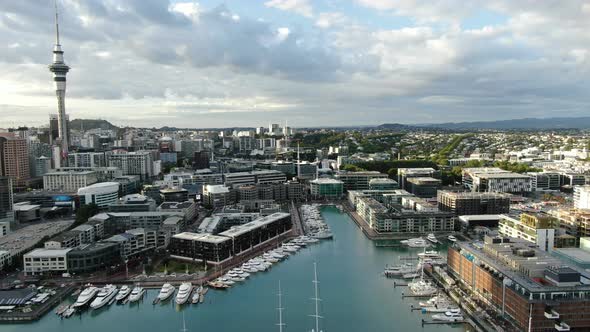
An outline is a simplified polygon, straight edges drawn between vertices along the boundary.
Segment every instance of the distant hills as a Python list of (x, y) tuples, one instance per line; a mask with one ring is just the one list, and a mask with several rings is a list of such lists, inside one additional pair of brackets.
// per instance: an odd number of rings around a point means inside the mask
[(528, 118), (507, 120), (491, 121), (466, 122), (452, 123), (443, 123), (422, 125), (422, 127), (448, 129), (583, 129), (590, 128), (590, 117), (583, 117), (567, 118), (561, 117), (559, 118)]
[(100, 128), (106, 130), (116, 130), (120, 128), (105, 120), (93, 119), (73, 119), (69, 124), (71, 129), (75, 129), (79, 130), (82, 128), (85, 130), (96, 129)]

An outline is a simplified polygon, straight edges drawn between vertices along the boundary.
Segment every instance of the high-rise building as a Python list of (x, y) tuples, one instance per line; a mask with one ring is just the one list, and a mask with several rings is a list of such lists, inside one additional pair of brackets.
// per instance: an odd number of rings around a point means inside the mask
[(574, 186), (574, 207), (577, 209), (590, 209), (590, 185), (587, 185), (583, 186)]
[(66, 75), (71, 68), (65, 64), (63, 54), (64, 53), (61, 47), (60, 41), (58, 19), (57, 4), (56, 2), (55, 15), (56, 40), (53, 50), (53, 62), (49, 65), (49, 69), (53, 74), (54, 88), (55, 88), (58, 104), (58, 128), (61, 151), (61, 156), (63, 160), (62, 166), (67, 163), (67, 156), (69, 149), (69, 141), (67, 129), (67, 120), (65, 107)]
[[(59, 127), (58, 114), (50, 114), (49, 117), (49, 143), (53, 145), (57, 144), (59, 137)], [(70, 136), (69, 116), (66, 113), (66, 130), (68, 138), (69, 140)]]
[(197, 151), (199, 152), (194, 152), (194, 155), (193, 168), (198, 170), (199, 169), (206, 169), (210, 167), (209, 156), (209, 152), (207, 151)]
[(6, 176), (12, 178), (14, 186), (18, 188), (26, 187), (27, 183), (30, 178), (30, 168), (27, 144), (25, 139), (15, 137), (12, 133), (0, 134), (0, 176)]
[(13, 203), (12, 180), (8, 177), (0, 176), (0, 221), (6, 218), (10, 218), (12, 215)]

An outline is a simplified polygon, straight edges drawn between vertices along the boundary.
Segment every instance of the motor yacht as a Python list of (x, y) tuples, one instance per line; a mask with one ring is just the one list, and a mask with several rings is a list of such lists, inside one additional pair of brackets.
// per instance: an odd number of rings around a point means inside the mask
[(131, 289), (131, 288), (126, 285), (125, 285), (123, 286), (122, 286), (117, 295), (115, 298), (118, 302), (125, 300), (130, 294), (132, 290)]
[(145, 293), (145, 289), (139, 286), (135, 286), (137, 287), (134, 287), (129, 297), (129, 301), (133, 303), (138, 301), (142, 298)]
[(406, 245), (409, 247), (418, 248), (422, 248), (429, 247), (430, 245), (427, 241), (422, 238), (414, 238), (410, 239), (401, 241), (401, 243)]
[(438, 240), (433, 233), (430, 233), (428, 234), (426, 239), (434, 244), (437, 244), (439, 241)]
[(83, 290), (78, 297), (77, 300), (73, 305), (74, 308), (81, 307), (85, 306), (86, 305), (91, 302), (91, 301), (96, 295), (99, 291), (100, 289), (96, 287), (92, 286), (90, 286)]
[(456, 242), (457, 240), (457, 238), (455, 236), (451, 235), (450, 234), (447, 238), (448, 240), (452, 242)]
[(465, 320), (461, 313), (460, 309), (453, 309), (455, 310), (450, 310), (443, 313), (445, 314), (437, 314), (432, 316), (433, 320), (438, 321), (456, 322)]
[(116, 296), (117, 292), (117, 287), (111, 284), (108, 284), (99, 291), (95, 299), (91, 302), (90, 307), (95, 310), (100, 308), (110, 303), (112, 299)]
[(172, 285), (168, 283), (167, 283), (163, 285), (157, 297), (160, 301), (164, 301), (168, 299), (173, 295), (175, 291), (175, 287)]
[(192, 292), (193, 288), (191, 283), (189, 282), (185, 282), (187, 283), (182, 283), (180, 287), (176, 296), (176, 303), (180, 305), (185, 304), (188, 300)]

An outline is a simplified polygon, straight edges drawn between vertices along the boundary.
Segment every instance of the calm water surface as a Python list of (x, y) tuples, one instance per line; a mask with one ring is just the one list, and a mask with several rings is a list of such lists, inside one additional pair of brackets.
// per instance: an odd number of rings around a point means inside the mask
[(24, 325), (0, 325), (0, 331), (7, 332), (37, 331), (52, 332), (180, 331), (184, 311), (188, 331), (278, 331), (277, 293), (279, 280), (282, 284), (285, 331), (310, 331), (314, 323), (313, 318), (308, 316), (314, 312), (313, 295), (313, 262), (317, 262), (321, 301), (320, 314), (324, 317), (320, 322), (323, 332), (348, 331), (464, 331), (464, 326), (433, 325), (421, 327), (420, 320), (429, 317), (418, 312), (410, 312), (409, 306), (417, 301), (410, 299), (401, 300), (402, 288), (393, 288), (392, 281), (380, 275), (385, 265), (399, 262), (399, 256), (414, 254), (420, 249), (379, 248), (366, 238), (346, 214), (342, 214), (335, 207), (323, 207), (322, 214), (334, 232), (334, 241), (326, 240), (302, 250), (281, 263), (276, 264), (267, 272), (255, 274), (244, 283), (226, 291), (209, 290), (204, 304), (178, 308), (172, 303), (152, 306), (152, 300), (157, 294), (156, 290), (149, 291), (142, 303), (131, 305), (114, 305), (94, 312), (90, 311), (62, 320), (51, 312), (38, 322)]

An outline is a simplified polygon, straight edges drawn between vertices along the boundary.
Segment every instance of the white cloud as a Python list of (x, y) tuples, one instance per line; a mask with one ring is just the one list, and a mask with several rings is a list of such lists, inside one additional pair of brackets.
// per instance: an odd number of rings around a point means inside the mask
[(321, 28), (330, 28), (344, 23), (348, 21), (345, 15), (339, 12), (323, 12), (325, 13), (320, 13), (318, 17), (317, 18), (315, 25)]
[(285, 11), (291, 11), (306, 17), (313, 17), (313, 9), (311, 5), (308, 0), (271, 0), (266, 2), (265, 1), (265, 6)]

